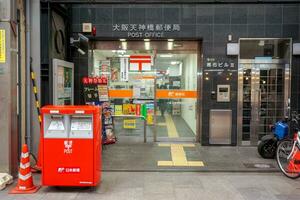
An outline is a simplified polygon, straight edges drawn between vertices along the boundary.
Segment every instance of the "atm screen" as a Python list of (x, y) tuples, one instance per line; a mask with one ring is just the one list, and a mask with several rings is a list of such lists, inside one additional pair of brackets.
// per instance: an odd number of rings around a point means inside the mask
[(228, 88), (219, 88), (219, 92), (228, 92)]

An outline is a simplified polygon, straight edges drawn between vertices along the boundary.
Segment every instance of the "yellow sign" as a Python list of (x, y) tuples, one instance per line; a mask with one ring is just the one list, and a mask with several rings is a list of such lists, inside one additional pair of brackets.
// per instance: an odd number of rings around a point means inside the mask
[(136, 115), (136, 105), (134, 104), (123, 104), (123, 114), (126, 115)]
[(115, 115), (123, 115), (123, 111), (122, 108), (123, 110), (122, 105), (115, 105)]
[(126, 129), (135, 129), (136, 127), (136, 120), (134, 119), (124, 119), (123, 124), (123, 128)]
[(5, 36), (5, 30), (1, 29), (0, 30), (0, 63), (5, 63), (6, 61), (6, 51)]
[(149, 114), (147, 116), (147, 124), (149, 125), (153, 125), (153, 115)]

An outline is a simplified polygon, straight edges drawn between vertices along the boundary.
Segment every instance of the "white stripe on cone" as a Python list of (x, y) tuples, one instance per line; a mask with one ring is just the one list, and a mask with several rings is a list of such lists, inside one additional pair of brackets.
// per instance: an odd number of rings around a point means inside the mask
[(29, 157), (29, 153), (28, 152), (26, 153), (21, 153), (21, 158), (25, 158)]
[(30, 167), (30, 163), (29, 162), (25, 164), (20, 163), (20, 168), (22, 169), (26, 169), (26, 168)]
[(32, 176), (31, 172), (27, 173), (29, 174), (23, 175), (19, 173), (19, 179), (23, 180), (24, 181), (28, 179)]

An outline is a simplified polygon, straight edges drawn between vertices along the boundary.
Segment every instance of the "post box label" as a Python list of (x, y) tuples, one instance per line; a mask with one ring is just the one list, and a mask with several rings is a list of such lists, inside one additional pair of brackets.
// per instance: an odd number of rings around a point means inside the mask
[(80, 173), (80, 171), (81, 171), (79, 167), (58, 167), (57, 170), (58, 173)]
[(72, 154), (72, 151), (73, 141), (71, 141), (65, 140), (64, 143), (64, 153), (67, 154)]
[(58, 114), (59, 112), (59, 110), (50, 110), (50, 114)]

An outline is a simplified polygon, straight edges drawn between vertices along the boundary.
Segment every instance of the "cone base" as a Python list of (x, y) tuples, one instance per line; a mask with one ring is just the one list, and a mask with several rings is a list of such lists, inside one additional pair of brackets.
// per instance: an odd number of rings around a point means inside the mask
[(41, 186), (34, 186), (28, 189), (24, 190), (20, 190), (17, 185), (16, 187), (9, 192), (9, 194), (30, 194), (35, 193), (39, 190)]

